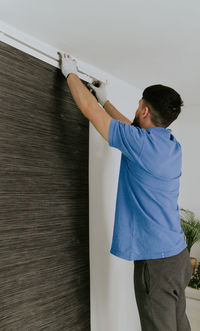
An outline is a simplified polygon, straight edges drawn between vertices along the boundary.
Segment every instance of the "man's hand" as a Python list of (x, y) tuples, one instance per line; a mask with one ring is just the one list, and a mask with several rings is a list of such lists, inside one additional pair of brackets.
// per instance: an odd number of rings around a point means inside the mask
[(57, 53), (59, 56), (59, 65), (62, 72), (66, 79), (69, 73), (73, 73), (77, 75), (78, 75), (77, 65), (77, 61), (74, 59), (68, 54), (61, 52), (57, 52)]
[(107, 95), (107, 87), (108, 81), (105, 82), (107, 83), (103, 83), (103, 81), (99, 87), (97, 87), (93, 84), (97, 81), (93, 81), (91, 84), (87, 84), (95, 91), (98, 102), (103, 106), (104, 106), (105, 102), (108, 100)]

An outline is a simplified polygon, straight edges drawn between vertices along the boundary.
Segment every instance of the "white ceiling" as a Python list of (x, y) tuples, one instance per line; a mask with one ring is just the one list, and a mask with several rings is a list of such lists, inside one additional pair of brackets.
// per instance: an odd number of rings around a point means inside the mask
[(176, 89), (182, 96), (185, 106), (199, 105), (200, 71), (199, 61), (200, 57), (200, 0), (194, 0), (105, 0), (17, 0), (0, 0), (0, 20), (17, 28), (59, 49), (67, 52), (83, 61), (99, 68), (143, 90), (147, 86), (160, 83)]

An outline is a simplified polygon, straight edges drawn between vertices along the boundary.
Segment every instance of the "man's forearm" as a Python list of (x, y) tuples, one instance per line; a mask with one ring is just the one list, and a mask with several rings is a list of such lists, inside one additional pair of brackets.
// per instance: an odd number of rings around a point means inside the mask
[(113, 118), (117, 120), (121, 120), (119, 121), (129, 124), (133, 123), (132, 122), (118, 111), (112, 104), (109, 100), (107, 100), (104, 105), (103, 107), (108, 114)]
[(74, 100), (75, 100), (76, 103), (79, 109), (84, 113), (85, 110), (87, 110), (88, 106), (95, 102), (97, 102), (95, 97), (93, 95), (88, 89), (82, 82), (79, 77), (75, 74), (74, 73), (70, 73), (67, 78), (67, 82)]

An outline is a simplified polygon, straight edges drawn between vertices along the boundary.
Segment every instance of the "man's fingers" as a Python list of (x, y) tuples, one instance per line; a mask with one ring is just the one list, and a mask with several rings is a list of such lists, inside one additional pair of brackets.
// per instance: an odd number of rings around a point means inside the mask
[[(66, 54), (65, 52), (59, 52), (58, 50), (57, 54), (58, 54), (60, 58), (65, 58), (66, 59), (67, 58), (72, 60), (72, 58), (70, 54)], [(77, 60), (73, 59), (74, 62), (77, 62), (75, 61)]]
[(100, 82), (100, 81), (94, 79), (91, 84), (90, 82), (89, 84), (90, 86), (95, 89), (99, 89), (101, 87), (106, 87), (108, 84), (108, 80), (106, 80), (105, 84), (104, 82)]
[(91, 84), (92, 84), (93, 87), (96, 88), (100, 87), (101, 84), (100, 83), (98, 80), (94, 79)]
[(59, 52), (57, 52), (57, 53), (59, 57), (58, 61), (59, 65), (59, 67), (61, 67), (62, 59), (61, 53)]
[(64, 53), (62, 52), (57, 52), (57, 53), (59, 57), (60, 62), (63, 58), (64, 56)]
[(57, 52), (58, 56), (59, 56), (59, 60), (60, 60), (62, 56), (60, 52)]

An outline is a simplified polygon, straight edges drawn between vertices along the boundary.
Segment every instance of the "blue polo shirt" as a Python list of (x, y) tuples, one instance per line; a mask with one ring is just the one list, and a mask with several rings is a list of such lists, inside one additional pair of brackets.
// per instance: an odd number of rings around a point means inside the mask
[(162, 258), (175, 255), (182, 251), (187, 245), (184, 237), (184, 233), (180, 223), (180, 216), (178, 203), (182, 158), (181, 146), (169, 129), (158, 127), (154, 127), (146, 129), (124, 123), (118, 120), (112, 119), (110, 124), (108, 142), (110, 147), (114, 147), (121, 151), (121, 156), (117, 195), (116, 200), (114, 225), (111, 249), (109, 253), (126, 260), (133, 260)]

